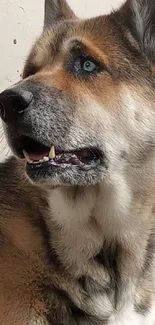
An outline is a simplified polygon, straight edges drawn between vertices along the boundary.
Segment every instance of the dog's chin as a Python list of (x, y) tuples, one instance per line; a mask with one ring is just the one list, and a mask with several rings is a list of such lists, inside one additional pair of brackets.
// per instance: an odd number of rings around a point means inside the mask
[(94, 185), (98, 183), (104, 179), (105, 173), (105, 168), (103, 165), (99, 164), (94, 168), (87, 170), (83, 170), (79, 168), (76, 166), (52, 166), (45, 164), (44, 166), (42, 165), (36, 167), (31, 165), (27, 163), (26, 167), (26, 171), (27, 175), (31, 181), (32, 182), (45, 187), (48, 188), (62, 186), (89, 186)]

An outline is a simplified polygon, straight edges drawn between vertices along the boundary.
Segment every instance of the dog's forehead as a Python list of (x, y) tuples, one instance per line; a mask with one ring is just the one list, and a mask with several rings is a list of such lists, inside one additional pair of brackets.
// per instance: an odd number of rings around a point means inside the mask
[(91, 46), (91, 44), (102, 50), (108, 51), (115, 47), (115, 51), (119, 43), (119, 36), (117, 32), (117, 35), (113, 24), (111, 21), (111, 15), (107, 16), (102, 16), (86, 20), (65, 20), (60, 22), (49, 29), (45, 30), (34, 46), (31, 53), (32, 53), (31, 58), (36, 55), (40, 56), (44, 54), (50, 53), (51, 57), (57, 55), (60, 49), (63, 48), (64, 44), (68, 44), (72, 41), (77, 39), (84, 43), (88, 41)]
[(49, 44), (56, 48), (58, 46), (66, 40), (69, 39), (78, 38), (82, 40), (86, 39), (87, 38), (93, 42), (98, 41), (98, 45), (102, 47), (102, 44), (110, 44), (115, 41), (119, 37), (118, 32), (116, 36), (116, 31), (114, 27), (114, 23), (111, 20), (111, 15), (107, 15), (109, 16), (102, 16), (85, 20), (81, 20), (77, 19), (77, 20), (62, 21), (53, 27), (54, 28), (49, 29), (42, 34), (41, 39), (43, 43), (49, 45)]

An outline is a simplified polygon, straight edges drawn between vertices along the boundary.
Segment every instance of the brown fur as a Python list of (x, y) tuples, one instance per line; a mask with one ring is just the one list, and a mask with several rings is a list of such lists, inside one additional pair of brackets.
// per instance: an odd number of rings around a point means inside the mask
[[(1, 191), (0, 196), (0, 314), (0, 324), (5, 325), (131, 325), (155, 325), (155, 279), (154, 275), (155, 257), (155, 220), (154, 216), (155, 176), (155, 126), (154, 108), (155, 99), (154, 68), (154, 34), (155, 4), (149, 0), (128, 0), (119, 10), (108, 15), (86, 20), (78, 19), (64, 0), (46, 0), (44, 31), (33, 47), (25, 65), (22, 81), (9, 90), (3, 92), (0, 96), (1, 111), (9, 144), (20, 159), (25, 145), (23, 138), (34, 140), (49, 148), (53, 143), (57, 150), (66, 152), (84, 148), (98, 148), (102, 154), (100, 165), (88, 171), (75, 168), (58, 172), (27, 169), (25, 161), (11, 158), (0, 166)], [(33, 101), (24, 112), (17, 112), (17, 107), (6, 107), (5, 115), (2, 109), (12, 95), (10, 91), (21, 96), (23, 90), (33, 94)], [(98, 64), (98, 71), (92, 74), (74, 71), (74, 63), (81, 54)]]

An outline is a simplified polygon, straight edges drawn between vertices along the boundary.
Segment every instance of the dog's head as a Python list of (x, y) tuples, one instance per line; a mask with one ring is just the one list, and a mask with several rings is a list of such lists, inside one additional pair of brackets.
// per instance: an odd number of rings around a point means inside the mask
[(141, 158), (147, 158), (148, 151), (153, 150), (155, 142), (155, 99), (154, 76), (155, 46), (155, 4), (153, 0), (128, 0), (119, 10), (108, 15), (86, 20), (82, 20), (77, 18), (64, 0), (45, 0), (45, 14), (44, 29), (42, 34), (33, 47), (25, 65), (22, 81), (2, 93), (0, 99), (1, 115), (5, 123), (5, 127), (9, 143), (16, 155), (27, 160), (26, 171), (30, 178), (36, 182), (47, 182), (59, 185), (91, 185), (107, 179), (113, 173), (122, 172), (132, 169), (133, 164), (142, 164)]

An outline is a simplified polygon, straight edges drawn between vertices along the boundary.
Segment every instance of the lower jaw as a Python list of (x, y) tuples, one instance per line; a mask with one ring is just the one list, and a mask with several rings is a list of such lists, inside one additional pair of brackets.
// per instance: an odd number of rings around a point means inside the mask
[(35, 165), (27, 163), (26, 168), (26, 172), (31, 181), (35, 183), (42, 184), (57, 185), (78, 186), (84, 186), (94, 184), (100, 181), (100, 169), (101, 167), (99, 162), (94, 166), (92, 167), (87, 165), (79, 167), (80, 166), (72, 165), (60, 164), (60, 165), (41, 164)]

